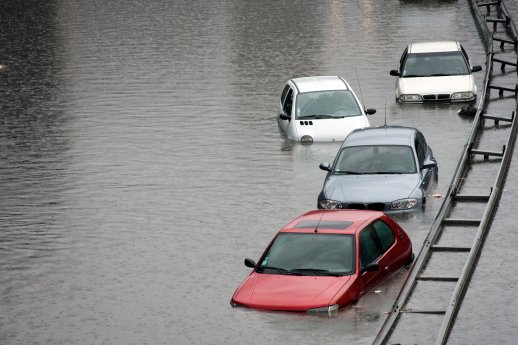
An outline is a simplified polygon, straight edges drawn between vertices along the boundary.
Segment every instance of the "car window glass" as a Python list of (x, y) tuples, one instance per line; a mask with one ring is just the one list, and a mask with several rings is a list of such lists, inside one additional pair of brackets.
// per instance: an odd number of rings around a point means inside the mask
[(284, 101), (287, 94), (290, 88), (290, 86), (288, 85), (286, 85), (283, 90), (281, 94), (281, 104), (284, 104)]
[(419, 132), (416, 137), (416, 150), (418, 158), (419, 163), (421, 166), (424, 162), (426, 154), (427, 145), (423, 135)]
[(438, 76), (461, 75), (466, 75), (470, 73), (466, 62), (463, 55), (459, 50), (454, 52), (438, 52), (430, 53), (408, 54), (401, 72), (401, 77), (419, 77)]
[(279, 233), (274, 240), (272, 244), (261, 260), (259, 268), (264, 269), (271, 267), (279, 268), (285, 270), (309, 270), (307, 269), (322, 270), (344, 274), (350, 274), (354, 272), (355, 262), (355, 247), (353, 235), (337, 234), (307, 233)]
[(293, 90), (290, 88), (286, 97), (286, 99), (283, 105), (283, 109), (286, 115), (291, 115), (293, 102)]
[(360, 258), (361, 266), (364, 267), (373, 262), (382, 255), (382, 249), (380, 241), (378, 236), (374, 228), (370, 225), (361, 231), (359, 238), (360, 254)]
[(394, 242), (394, 235), (392, 229), (384, 222), (380, 220), (379, 220), (375, 222), (374, 221), (373, 226), (379, 238), (381, 243), (382, 251), (385, 252), (391, 247)]
[(351, 92), (347, 90), (338, 90), (334, 91), (324, 91), (300, 93), (297, 95), (296, 106), (296, 118), (302, 118), (306, 116), (324, 115), (325, 116), (341, 118), (341, 117), (356, 116), (361, 115), (361, 110), (356, 100)]
[(356, 146), (346, 147), (341, 150), (337, 158), (333, 173), (338, 174), (407, 174), (416, 173), (415, 157), (411, 146), (395, 145), (367, 145), (365, 146)]

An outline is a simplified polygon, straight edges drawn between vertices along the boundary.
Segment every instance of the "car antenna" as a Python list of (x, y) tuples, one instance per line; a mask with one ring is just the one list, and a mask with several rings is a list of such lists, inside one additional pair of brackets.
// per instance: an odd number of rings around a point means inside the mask
[(361, 87), (360, 80), (358, 76), (357, 70), (358, 69), (354, 68), (355, 73), (357, 78), (358, 84), (359, 89), (361, 98), (362, 100), (362, 104), (365, 110), (365, 104), (363, 96)]
[(385, 100), (384, 115), (384, 126), (387, 127), (387, 123), (386, 112), (386, 98), (385, 96)]
[(315, 227), (314, 232), (316, 233), (318, 232), (318, 228), (320, 224), (323, 217), (324, 212), (321, 212), (320, 217)]

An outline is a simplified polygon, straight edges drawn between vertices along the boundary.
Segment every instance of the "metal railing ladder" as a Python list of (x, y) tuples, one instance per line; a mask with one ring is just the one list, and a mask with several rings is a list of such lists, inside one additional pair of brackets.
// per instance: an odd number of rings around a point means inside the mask
[[(516, 71), (507, 71), (506, 66), (518, 67), (518, 42), (515, 25), (502, 0), (486, 2), (470, 0), (470, 5), (476, 22), (485, 40), (486, 56), (486, 72), (482, 94), (470, 132), (462, 154), (443, 202), (419, 253), (414, 262), (399, 294), (373, 344), (407, 344), (433, 343), (437, 345), (446, 344), (473, 272), (489, 228), (492, 216), (501, 194), (502, 188), (509, 166), (518, 128), (516, 118), (518, 86), (516, 82)], [(480, 156), (484, 165), (494, 165), (497, 170), (495, 181), (488, 191), (472, 193), (463, 191), (470, 180), (473, 168), (481, 163)], [(508, 133), (505, 143), (500, 149), (478, 148), (487, 123), (491, 121), (495, 124), (491, 131), (506, 128), (501, 132)], [(510, 115), (486, 114), (489, 103), (511, 99)], [(428, 291), (441, 293), (439, 301), (419, 306)], [(459, 233), (462, 240), (467, 239), (469, 244), (452, 244), (441, 237)], [(473, 205), (482, 210), (476, 210), (476, 216), (457, 216)], [(412, 328), (415, 317), (433, 318), (431, 323), (421, 321), (420, 326)], [(494, 63), (501, 63), (500, 73), (497, 78), (493, 71)], [(491, 99), (491, 90), (497, 90), (499, 99)], [(496, 80), (500, 82), (512, 82), (514, 86), (497, 85)], [(429, 325), (429, 334), (423, 335), (423, 325)], [(499, 56), (513, 54), (514, 60), (504, 59)], [(493, 51), (495, 42), (499, 44), (500, 52)], [(457, 267), (455, 272), (448, 271), (450, 267)], [(485, 8), (486, 14), (480, 13)], [(468, 237), (474, 232), (474, 237)]]

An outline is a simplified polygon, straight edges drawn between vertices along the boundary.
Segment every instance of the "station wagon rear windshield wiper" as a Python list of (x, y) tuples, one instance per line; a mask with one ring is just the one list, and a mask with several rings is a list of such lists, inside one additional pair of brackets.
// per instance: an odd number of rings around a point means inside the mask
[(323, 119), (334, 118), (337, 116), (322, 114), (320, 115), (308, 115), (300, 116), (296, 119)]
[(307, 268), (298, 268), (296, 269), (291, 269), (290, 272), (298, 272), (311, 273), (315, 275), (335, 276), (339, 276), (343, 274), (335, 272), (331, 272), (328, 270), (323, 269)]

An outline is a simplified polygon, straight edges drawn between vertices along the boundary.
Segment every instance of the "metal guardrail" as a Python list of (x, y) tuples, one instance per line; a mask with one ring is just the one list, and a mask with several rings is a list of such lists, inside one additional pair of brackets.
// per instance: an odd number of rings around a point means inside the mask
[[(458, 163), (444, 200), (432, 225), (430, 231), (388, 316), (373, 343), (375, 345), (387, 344), (399, 324), (402, 314), (430, 314), (442, 316), (442, 321), (435, 337), (435, 345), (445, 345), (473, 272), (491, 221), (491, 217), (501, 195), (502, 188), (510, 163), (518, 127), (516, 119), (518, 87), (512, 88), (492, 84), (493, 68), (494, 63), (500, 63), (502, 75), (507, 66), (518, 66), (518, 34), (513, 21), (502, 0), (492, 1), (483, 1), (469, 0), (474, 18), (483, 37), (486, 51), (486, 71), (483, 90), (463, 153)], [(431, 281), (456, 283), (445, 309), (434, 309), (412, 310), (406, 306), (418, 282)], [(472, 195), (459, 193), (461, 187), (469, 177), (469, 168), (474, 155), (482, 155), (486, 162), (491, 157), (501, 161), (494, 183), (487, 195)], [(454, 253), (463, 252), (468, 253), (461, 272), (458, 276), (426, 276), (422, 274), (427, 265), (432, 253)], [(501, 122), (511, 123), (511, 127), (506, 145), (499, 151), (483, 150), (475, 147), (484, 129), (485, 120), (494, 121), (496, 127)], [(471, 247), (440, 246), (436, 244), (445, 228), (459, 224), (478, 227)], [(468, 201), (487, 202), (481, 219), (457, 218), (447, 218), (455, 207), (453, 202)], [(500, 98), (504, 98), (504, 93), (511, 93), (514, 97), (514, 105), (509, 116), (487, 115), (487, 110), (492, 90), (497, 90)], [(507, 45), (513, 45), (516, 60), (510, 61), (495, 57), (494, 42), (499, 44), (502, 51)], [(498, 30), (501, 25), (505, 30), (504, 37)], [(390, 344), (399, 344), (404, 343), (396, 339)], [(481, 9), (485, 9), (486, 13), (482, 14)], [(516, 79), (516, 71), (512, 76)], [(413, 336), (408, 334), (407, 339)]]

